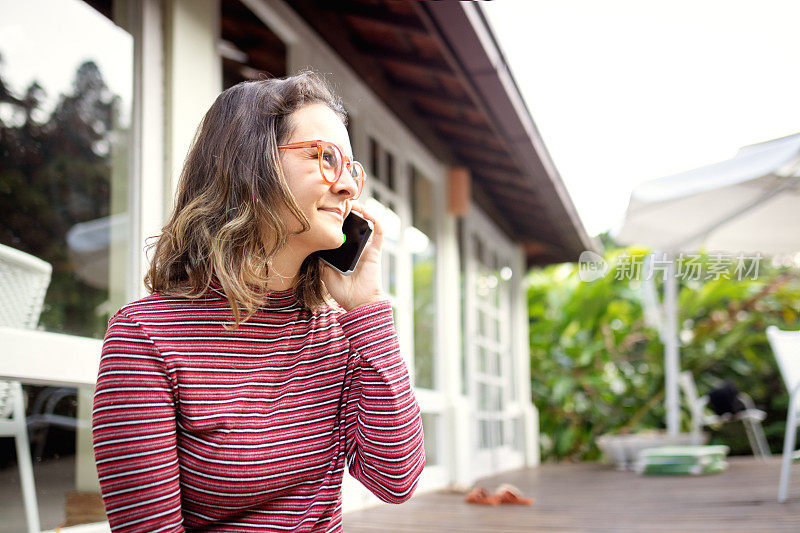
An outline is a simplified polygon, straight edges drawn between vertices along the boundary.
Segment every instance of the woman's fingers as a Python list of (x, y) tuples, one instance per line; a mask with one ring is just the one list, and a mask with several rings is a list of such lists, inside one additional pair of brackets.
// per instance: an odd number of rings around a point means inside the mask
[(381, 250), (383, 239), (383, 230), (382, 225), (372, 212), (371, 212), (363, 205), (357, 202), (353, 202), (352, 209), (355, 210), (362, 215), (365, 219), (370, 220), (373, 224), (373, 233), (369, 240), (370, 243), (379, 250)]

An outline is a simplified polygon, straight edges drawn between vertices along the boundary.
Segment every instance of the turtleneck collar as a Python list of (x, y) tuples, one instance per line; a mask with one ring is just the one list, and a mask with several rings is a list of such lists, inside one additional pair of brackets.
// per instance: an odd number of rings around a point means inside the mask
[[(263, 295), (264, 299), (262, 306), (267, 307), (285, 307), (297, 303), (297, 297), (294, 288), (284, 290), (272, 291), (267, 289), (260, 291)], [(220, 281), (216, 275), (212, 275), (210, 283), (210, 289), (221, 297), (228, 300)]]

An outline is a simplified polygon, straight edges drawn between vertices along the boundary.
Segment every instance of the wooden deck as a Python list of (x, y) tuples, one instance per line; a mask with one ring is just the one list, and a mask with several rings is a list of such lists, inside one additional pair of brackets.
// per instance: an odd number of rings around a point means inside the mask
[[(795, 465), (787, 503), (780, 504), (776, 502), (780, 460), (778, 456), (765, 463), (751, 458), (730, 458), (730, 467), (724, 473), (698, 477), (644, 477), (631, 472), (618, 472), (598, 463), (543, 465), (537, 468), (513, 472), (479, 481), (491, 491), (502, 482), (513, 483), (537, 501), (532, 507), (501, 506), (496, 508), (470, 505), (463, 502), (463, 495), (444, 492), (418, 494), (401, 506), (386, 505), (344, 514), (344, 532), (349, 533), (463, 533), (571, 532), (800, 532), (800, 465)], [(64, 494), (74, 486), (74, 460), (70, 458), (34, 464), (34, 469), (39, 487), (39, 503), (43, 529), (51, 528), (64, 521)], [(0, 470), (0, 533), (18, 533), (26, 529), (16, 468)]]
[(462, 494), (442, 492), (418, 494), (405, 504), (398, 506), (385, 505), (344, 514), (344, 531), (351, 533), (489, 532), (494, 533), (530, 532), (739, 532), (800, 532), (800, 466), (795, 465), (788, 500), (783, 504), (776, 503), (780, 461), (777, 456), (764, 463), (750, 457), (733, 457), (726, 472), (704, 476), (641, 476), (631, 472), (619, 472), (598, 463), (568, 464), (546, 464), (539, 467), (480, 480), (478, 484), (492, 490), (503, 482), (511, 483), (536, 500), (532, 507), (510, 506), (489, 507), (465, 504)]

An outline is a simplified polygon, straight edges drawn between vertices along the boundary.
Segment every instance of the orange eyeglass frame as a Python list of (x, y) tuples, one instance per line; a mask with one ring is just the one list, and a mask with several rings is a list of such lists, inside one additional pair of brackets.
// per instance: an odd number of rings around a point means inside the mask
[[(360, 197), (366, 178), (366, 174), (361, 163), (344, 155), (340, 147), (334, 143), (321, 140), (314, 140), (310, 141), (303, 141), (276, 146), (279, 149), (299, 149), (316, 147), (318, 154), (318, 162), (320, 173), (324, 181), (332, 185), (339, 180), (345, 167), (358, 186), (357, 193), (351, 198), (354, 200)], [(340, 164), (339, 168), (334, 170), (336, 178), (332, 181), (327, 178), (323, 169), (323, 153), (329, 145), (338, 152)], [(360, 178), (353, 175), (353, 168), (357, 168)]]

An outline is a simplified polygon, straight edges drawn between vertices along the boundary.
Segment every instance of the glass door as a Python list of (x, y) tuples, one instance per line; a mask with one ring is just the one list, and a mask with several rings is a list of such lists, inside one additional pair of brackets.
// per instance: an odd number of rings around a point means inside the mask
[(512, 315), (509, 258), (510, 254), (504, 238), (484, 219), (473, 212), (467, 221), (463, 244), (466, 248), (465, 282), (466, 343), (465, 350), (468, 392), (475, 414), (475, 476), (481, 476), (522, 466), (523, 456), (514, 444), (519, 438), (519, 425), (515, 423), (514, 355), (512, 351), (511, 333)]

